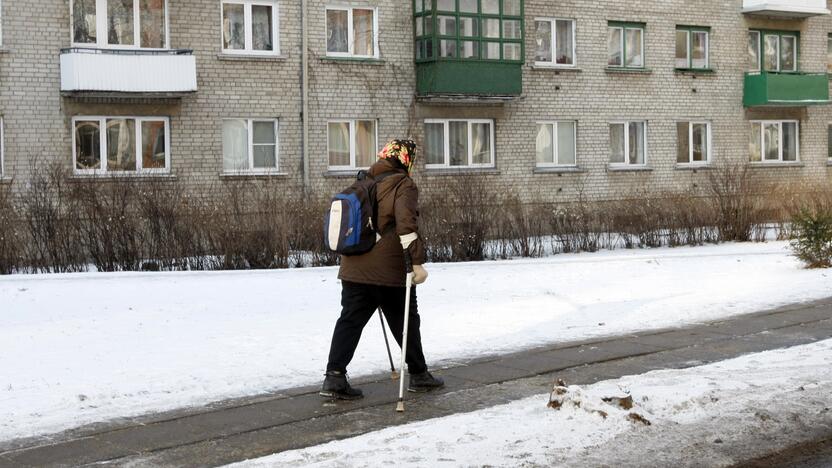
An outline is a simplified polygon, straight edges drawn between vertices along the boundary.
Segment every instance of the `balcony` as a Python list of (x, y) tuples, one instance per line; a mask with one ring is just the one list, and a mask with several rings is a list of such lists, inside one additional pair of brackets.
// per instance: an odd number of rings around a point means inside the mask
[(800, 107), (812, 105), (822, 105), (829, 104), (829, 79), (827, 73), (789, 73), (767, 72), (746, 73), (744, 87), (744, 107)]
[(61, 73), (61, 90), (64, 95), (73, 96), (180, 97), (197, 91), (196, 62), (191, 50), (155, 50), (71, 48), (62, 50), (60, 59)]
[(418, 63), (416, 68), (417, 76), (417, 95), (424, 98), (443, 97), (450, 99), (455, 96), (460, 99), (495, 100), (510, 100), (520, 95), (522, 91), (522, 68), (519, 64), (499, 62), (471, 61), (437, 61), (431, 62)]
[(826, 0), (743, 0), (743, 14), (756, 15), (789, 19), (796, 19), (805, 18), (813, 16), (830, 15)]

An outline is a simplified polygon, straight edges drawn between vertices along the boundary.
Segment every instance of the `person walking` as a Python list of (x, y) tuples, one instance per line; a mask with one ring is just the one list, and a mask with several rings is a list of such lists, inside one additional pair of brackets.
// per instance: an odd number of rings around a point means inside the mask
[[(417, 285), (425, 282), (428, 276), (424, 267), (425, 253), (423, 242), (419, 237), (418, 188), (410, 177), (416, 157), (416, 144), (409, 140), (392, 140), (378, 155), (378, 160), (369, 170), (369, 175), (377, 180), (377, 230), (380, 236), (373, 249), (362, 255), (342, 256), (338, 278), (342, 281), (341, 305), (342, 311), (334, 329), (325, 377), (320, 394), (329, 398), (350, 400), (363, 398), (362, 391), (351, 386), (347, 378), (347, 368), (353, 357), (363, 329), (377, 309), (381, 309), (398, 344), (402, 345), (405, 299), (406, 295), (404, 249), (408, 250), (411, 256), (414, 270), (413, 283)], [(444, 386), (443, 380), (432, 376), (428, 370), (421, 343), (420, 326), (415, 287), (412, 287), (410, 299), (408, 340), (405, 357), (410, 376), (408, 390), (412, 392), (425, 392)]]

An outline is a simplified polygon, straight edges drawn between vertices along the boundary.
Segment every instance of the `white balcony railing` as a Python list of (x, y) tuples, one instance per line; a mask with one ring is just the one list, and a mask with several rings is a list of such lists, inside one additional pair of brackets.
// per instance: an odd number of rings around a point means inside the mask
[(150, 95), (156, 94), (163, 95), (190, 93), (197, 91), (196, 68), (195, 58), (189, 50), (123, 50), (72, 48), (62, 50), (60, 59), (61, 71), (61, 91), (68, 93), (126, 93)]
[(812, 16), (829, 15), (830, 11), (827, 7), (827, 0), (743, 0), (743, 13), (786, 18), (803, 18)]

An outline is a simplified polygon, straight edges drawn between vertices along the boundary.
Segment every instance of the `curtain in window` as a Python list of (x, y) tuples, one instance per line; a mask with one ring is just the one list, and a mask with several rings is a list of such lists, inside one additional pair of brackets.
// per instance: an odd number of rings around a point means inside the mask
[(538, 21), (535, 23), (536, 29), (536, 37), (535, 42), (536, 46), (535, 61), (542, 62), (552, 62), (552, 30), (551, 32), (552, 23), (548, 21)]
[(759, 46), (759, 33), (755, 31), (749, 32), (748, 39), (748, 70), (756, 70), (760, 67)]
[(100, 126), (99, 121), (77, 121), (75, 124), (75, 133), (76, 169), (81, 170), (101, 169)]
[(499, 0), (481, 0), (482, 12), (483, 14), (498, 15), (499, 13)]
[(692, 68), (706, 68), (708, 65), (707, 49), (708, 45), (708, 34), (705, 32), (691, 32), (692, 46)]
[(375, 121), (358, 121), (356, 127), (356, 167), (366, 168), (372, 165), (376, 161), (377, 147), (375, 125)]
[(764, 38), (765, 47), (764, 54), (764, 70), (777, 71), (779, 70), (778, 64), (779, 48), (779, 37), (775, 35), (766, 35)]
[(629, 125), (629, 163), (637, 165), (643, 164), (645, 163), (644, 126), (644, 122), (631, 122)]
[(690, 66), (688, 60), (688, 48), (689, 32), (685, 30), (676, 30), (676, 61), (675, 66), (678, 68), (687, 68)]
[(161, 121), (143, 121), (141, 124), (142, 146), (142, 167), (145, 169), (164, 169), (166, 166), (166, 151), (165, 122)]
[(707, 128), (707, 124), (693, 124), (692, 127), (693, 138), (692, 140), (693, 154), (692, 156), (693, 162), (704, 162), (708, 159)]
[(222, 137), (223, 141), (223, 170), (231, 172), (244, 170), (248, 169), (248, 132), (246, 120), (224, 120)]
[(771, 124), (765, 124), (763, 129), (764, 137), (765, 160), (779, 160), (780, 137), (779, 130), (779, 125), (775, 123)]
[(97, 39), (96, 22), (96, 0), (75, 0), (73, 3), (73, 41), (76, 43), (96, 43)]
[(758, 162), (762, 161), (762, 149), (761, 145), (762, 135), (761, 133), (762, 129), (762, 125), (758, 123), (752, 123), (750, 135), (749, 148), (750, 157), (750, 161), (754, 162)]
[(257, 5), (252, 5), (252, 46), (254, 50), (260, 50), (269, 51), (274, 50), (273, 41), (273, 15), (271, 6)]
[(488, 18), (489, 19), (482, 19), (482, 36), (488, 38), (500, 38), (500, 20)]
[(781, 45), (781, 56), (780, 69), (787, 71), (796, 71), (796, 66), (795, 56), (796, 54), (796, 38), (791, 36), (782, 36)]
[(133, 0), (107, 0), (108, 12), (108, 43), (112, 45), (134, 45), (134, 17)]
[(521, 44), (517, 43), (503, 43), (503, 60), (522, 60), (521, 51)]
[(427, 123), (425, 126), (425, 142), (426, 164), (444, 164), (444, 124), (440, 123)]
[(348, 122), (328, 123), (328, 140), (329, 166), (350, 166), (350, 126)]
[(277, 168), (275, 123), (271, 121), (253, 122), (253, 166), (257, 169), (272, 169)]
[(491, 148), (492, 144), (491, 139), (491, 125), (487, 123), (474, 123), (471, 125), (472, 135), (472, 158), (473, 164), (491, 164)]
[(437, 11), (445, 11), (452, 12), (456, 11), (455, 4), (455, 0), (437, 0)]
[(459, 32), (461, 36), (470, 37), (478, 35), (478, 22), (474, 18), (464, 17), (459, 17)]
[(141, 47), (152, 48), (165, 48), (167, 45), (165, 41), (166, 36), (164, 0), (140, 0), (140, 21)]
[(622, 28), (608, 28), (608, 66), (623, 66), (622, 51)]
[(690, 151), (689, 132), (690, 126), (689, 122), (677, 122), (677, 163), (684, 164), (690, 162)]
[(504, 39), (522, 39), (522, 33), (521, 22), (518, 20), (503, 20), (502, 25), (503, 28), (502, 33)]
[(643, 31), (640, 29), (626, 29), (626, 67), (640, 67), (644, 65), (643, 51), (642, 46), (642, 39)]
[(326, 14), (327, 18), (327, 52), (349, 53), (348, 42), (348, 12), (345, 10), (328, 10)]
[(468, 165), (468, 122), (449, 122), (449, 165), (456, 166)]
[(503, 0), (503, 14), (511, 16), (520, 16), (521, 12), (521, 7), (520, 0)]
[(832, 73), (832, 37), (828, 37), (827, 40), (827, 71), (828, 73)]
[(106, 121), (107, 127), (107, 136), (106, 140), (107, 148), (107, 171), (136, 171), (136, 146), (135, 141), (136, 133), (135, 120), (131, 119), (109, 119)]
[(828, 125), (828, 130), (827, 153), (828, 159), (832, 160), (832, 125)]
[(572, 21), (557, 20), (556, 24), (557, 44), (557, 63), (563, 65), (574, 65), (573, 46), (574, 42), (573, 31), (573, 25)]
[(576, 145), (575, 138), (575, 126), (574, 122), (559, 122), (558, 125), (557, 143), (558, 147), (558, 164), (563, 165), (576, 165), (576, 156), (575, 149)]
[(782, 127), (783, 153), (783, 161), (797, 161), (798, 157), (797, 144), (797, 124), (794, 122), (783, 122)]
[(553, 133), (553, 124), (539, 124), (537, 127), (538, 129), (536, 141), (537, 163), (540, 164), (550, 164), (554, 162)]
[(612, 163), (625, 163), (625, 124), (611, 124), (610, 127), (611, 162)]
[(460, 12), (465, 13), (477, 13), (478, 9), (477, 0), (459, 0), (459, 8)]
[(224, 49), (237, 50), (245, 49), (245, 32), (244, 5), (240, 4), (223, 4), (223, 37)]

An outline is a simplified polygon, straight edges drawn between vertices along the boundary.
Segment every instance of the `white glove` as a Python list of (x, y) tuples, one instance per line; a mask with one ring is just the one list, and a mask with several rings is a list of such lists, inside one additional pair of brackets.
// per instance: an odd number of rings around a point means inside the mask
[(408, 249), (410, 245), (418, 239), (418, 235), (414, 232), (409, 234), (400, 236), (400, 241), (402, 246), (404, 250)]
[(413, 265), (413, 283), (417, 285), (424, 283), (428, 277), (428, 273), (425, 268), (421, 265)]

